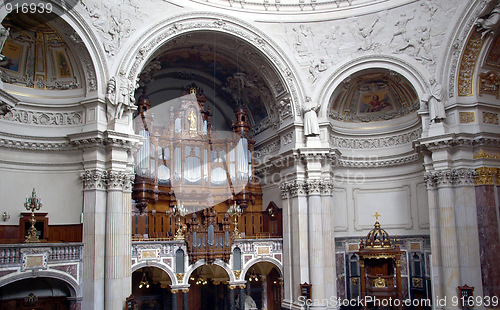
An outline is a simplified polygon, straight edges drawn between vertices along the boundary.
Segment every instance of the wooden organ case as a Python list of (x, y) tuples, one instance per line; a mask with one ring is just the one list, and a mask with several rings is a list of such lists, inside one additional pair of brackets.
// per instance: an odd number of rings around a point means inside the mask
[[(132, 197), (138, 211), (133, 214), (132, 237), (137, 240), (144, 238), (161, 240), (173, 237), (176, 231), (176, 219), (172, 214), (173, 207), (181, 204), (189, 212), (181, 219), (191, 261), (204, 258), (211, 263), (216, 257), (228, 262), (233, 240), (241, 235), (234, 233), (235, 228), (247, 238), (262, 232), (262, 190), (254, 175), (254, 140), (249, 136), (250, 126), (247, 113), (242, 106), (236, 110), (236, 123), (232, 123), (232, 131), (218, 132), (212, 125), (212, 115), (205, 103), (206, 99), (202, 89), (193, 84), (181, 90), (181, 95), (178, 99), (170, 101), (160, 112), (157, 107), (151, 108), (150, 100), (143, 92), (138, 101), (138, 115), (135, 119), (136, 132), (144, 138), (143, 146), (136, 156), (136, 178), (133, 186)], [(231, 206), (238, 206), (241, 211), (237, 228), (232, 215), (227, 213)], [(156, 119), (158, 115), (168, 114), (167, 120)]]
[(397, 238), (393, 244), (388, 234), (381, 226), (378, 220), (374, 223), (374, 227), (368, 234), (365, 239), (360, 240), (358, 255), (361, 272), (361, 293), (363, 301), (368, 296), (376, 297), (378, 300), (391, 298), (392, 300), (397, 299), (402, 300), (401, 256), (402, 252), (400, 250)]

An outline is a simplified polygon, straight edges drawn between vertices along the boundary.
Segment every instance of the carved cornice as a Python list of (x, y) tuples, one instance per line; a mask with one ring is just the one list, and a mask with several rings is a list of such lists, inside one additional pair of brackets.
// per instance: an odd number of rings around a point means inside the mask
[(273, 154), (278, 152), (281, 146), (280, 140), (276, 140), (261, 147), (260, 147), (254, 151), (254, 158), (258, 160), (263, 158), (268, 155)]
[(382, 159), (375, 158), (371, 158), (367, 161), (366, 158), (352, 159), (342, 159), (344, 158), (339, 159), (338, 164), (339, 167), (356, 168), (381, 168), (402, 165), (422, 160), (422, 155), (414, 153), (409, 155), (392, 158), (380, 158)]
[(84, 122), (84, 111), (62, 112), (43, 112), (33, 111), (22, 109), (12, 109), (5, 115), (0, 117), (1, 120), (12, 122), (26, 124), (30, 125), (45, 126), (67, 126), (82, 125)]
[(339, 137), (332, 133), (330, 135), (330, 140), (331, 146), (336, 148), (351, 149), (380, 149), (385, 148), (392, 147), (405, 144), (409, 144), (421, 137), (422, 129), (418, 127), (418, 129), (405, 133), (386, 137), (374, 138), (347, 138)]

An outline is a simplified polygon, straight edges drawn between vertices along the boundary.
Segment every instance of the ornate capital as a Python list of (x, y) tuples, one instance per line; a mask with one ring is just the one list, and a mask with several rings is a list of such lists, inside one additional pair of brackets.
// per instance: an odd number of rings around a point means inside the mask
[(176, 276), (178, 282), (181, 283), (182, 283), (183, 279), (185, 274), (183, 273), (177, 273)]
[(106, 176), (104, 171), (90, 170), (86, 170), (85, 172), (81, 174), (81, 177), (83, 181), (83, 184), (84, 190), (105, 190), (106, 186)]
[(236, 279), (239, 279), (241, 274), (241, 270), (233, 270), (233, 274), (234, 273)]
[(424, 179), (426, 183), (427, 188), (430, 189), (438, 187), (451, 186), (461, 185), (464, 186), (470, 185), (471, 186), (475, 184), (477, 173), (477, 168), (475, 172), (473, 169), (460, 168), (462, 169), (452, 169), (433, 171), (426, 172), (424, 175)]
[(323, 187), (324, 185), (322, 181), (320, 180), (309, 180), (306, 182), (307, 188), (307, 193), (310, 195), (320, 195)]
[(283, 200), (290, 198), (289, 186), (289, 182), (283, 182), (280, 184), (281, 196)]
[(106, 181), (107, 189), (110, 190), (123, 190), (125, 182), (126, 176), (124, 173), (110, 170), (106, 172)]
[(495, 185), (495, 182), (497, 178), (497, 176), (499, 172), (499, 168), (484, 167), (480, 167), (475, 169), (475, 178), (474, 185), (478, 186), (481, 185)]

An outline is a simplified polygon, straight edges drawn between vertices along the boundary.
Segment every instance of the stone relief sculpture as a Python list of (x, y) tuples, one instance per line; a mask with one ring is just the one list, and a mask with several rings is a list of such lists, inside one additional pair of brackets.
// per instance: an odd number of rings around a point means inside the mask
[(498, 26), (500, 22), (500, 0), (491, 0), (486, 7), (479, 13), (478, 17), (479, 17), (476, 23), (478, 27), (478, 31), (482, 33), (482, 38), (489, 34), (494, 32)]
[(319, 125), (317, 115), (317, 111), (319, 107), (311, 101), (311, 98), (307, 97), (305, 102), (303, 106), (304, 116), (304, 135), (307, 136), (318, 136), (320, 133)]
[(119, 48), (123, 39), (129, 37), (130, 35), (135, 29), (132, 28), (132, 20), (124, 16), (137, 17), (136, 14), (129, 13), (127, 10), (134, 10), (129, 1), (119, 4), (116, 8), (106, 2), (100, 3), (96, 3), (91, 0), (82, 0), (82, 4), (87, 12), (92, 24), (99, 32), (103, 41), (103, 45), (104, 49), (109, 56), (114, 56), (115, 50)]
[(443, 90), (442, 85), (436, 82), (435, 78), (430, 78), (429, 81), (430, 84), (429, 93), (424, 96), (423, 102), (426, 103), (429, 111), (429, 115), (431, 123), (439, 123), (446, 118), (446, 114), (444, 106), (444, 102), (442, 102), (443, 96)]
[(309, 67), (309, 71), (313, 79), (313, 81), (314, 83), (317, 79), (320, 73), (328, 69), (328, 67), (324, 58), (322, 56), (321, 58), (311, 61), (311, 66)]

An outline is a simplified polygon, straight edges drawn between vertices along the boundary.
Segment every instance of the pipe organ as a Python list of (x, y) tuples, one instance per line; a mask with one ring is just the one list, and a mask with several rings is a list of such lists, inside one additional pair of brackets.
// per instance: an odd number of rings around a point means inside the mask
[[(262, 234), (262, 197), (261, 189), (254, 175), (255, 162), (253, 156), (255, 142), (249, 135), (250, 126), (247, 114), (243, 107), (239, 107), (236, 112), (236, 121), (232, 125), (232, 131), (219, 132), (212, 125), (212, 115), (209, 108), (205, 106), (206, 99), (202, 89), (193, 84), (181, 90), (181, 96), (177, 99), (152, 108), (149, 98), (143, 93), (138, 100), (138, 114), (135, 120), (136, 133), (144, 138), (143, 146), (136, 156), (136, 175), (132, 195), (138, 212), (133, 217), (133, 236), (145, 236), (149, 238), (168, 238), (174, 235), (176, 219), (171, 216), (172, 209), (180, 203), (189, 212), (182, 221), (187, 235), (186, 239), (190, 241), (190, 232), (194, 232), (198, 235), (205, 235), (198, 229), (215, 224), (216, 230), (227, 236), (234, 236), (223, 231), (234, 230), (234, 223), (228, 226), (226, 212), (235, 204), (244, 212), (237, 228), (247, 236)], [(230, 244), (223, 240), (222, 244)], [(158, 120), (158, 114), (163, 118)], [(199, 224), (190, 225), (195, 222)]]

